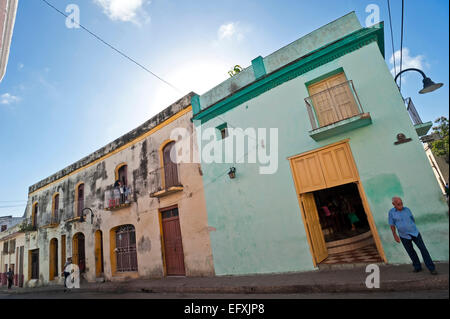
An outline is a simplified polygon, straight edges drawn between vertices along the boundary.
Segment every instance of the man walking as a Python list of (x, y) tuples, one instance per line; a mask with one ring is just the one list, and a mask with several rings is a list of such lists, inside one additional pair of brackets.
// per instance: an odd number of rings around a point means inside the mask
[[(413, 263), (414, 272), (420, 272), (422, 269), (421, 263), (412, 243), (414, 242), (421, 252), (424, 262), (431, 274), (436, 275), (435, 266), (422, 239), (421, 235), (416, 227), (415, 220), (409, 208), (403, 206), (402, 198), (394, 197), (392, 199), (393, 208), (389, 212), (389, 222), (394, 238), (397, 243), (403, 242), (402, 243)], [(399, 235), (395, 233), (397, 228)]]

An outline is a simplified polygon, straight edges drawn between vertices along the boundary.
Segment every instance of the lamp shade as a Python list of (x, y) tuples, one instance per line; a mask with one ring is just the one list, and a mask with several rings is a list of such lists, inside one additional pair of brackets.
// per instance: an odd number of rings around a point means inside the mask
[(421, 94), (423, 94), (431, 92), (436, 90), (443, 86), (443, 83), (434, 83), (430, 78), (426, 77), (423, 80), (423, 89), (418, 92)]

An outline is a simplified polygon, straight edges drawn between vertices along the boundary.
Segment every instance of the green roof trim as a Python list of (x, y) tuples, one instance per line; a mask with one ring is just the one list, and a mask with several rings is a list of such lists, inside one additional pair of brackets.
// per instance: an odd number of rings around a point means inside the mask
[(237, 106), (305, 73), (361, 48), (373, 42), (377, 42), (381, 53), (384, 58), (384, 24), (382, 22), (369, 28), (363, 28), (324, 46), (288, 64), (273, 72), (262, 77), (258, 80), (212, 105), (205, 109), (197, 112), (198, 108), (194, 108), (194, 120), (199, 120), (204, 123), (232, 109)]
[(433, 122), (430, 121), (425, 123), (414, 125), (414, 127), (419, 137), (425, 136), (433, 125)]

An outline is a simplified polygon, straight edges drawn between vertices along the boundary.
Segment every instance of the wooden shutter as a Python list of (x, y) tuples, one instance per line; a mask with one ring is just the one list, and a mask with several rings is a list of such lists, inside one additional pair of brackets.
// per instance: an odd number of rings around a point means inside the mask
[(309, 91), (311, 96), (314, 108), (320, 127), (325, 126), (329, 124), (337, 121), (336, 113), (333, 107), (333, 100), (328, 89), (329, 88), (326, 81), (322, 81), (309, 87)]
[(163, 154), (165, 185), (166, 189), (172, 186), (177, 186), (179, 185), (178, 178), (177, 163), (172, 162), (170, 154), (173, 147), (174, 147), (175, 143), (176, 142), (170, 142), (164, 147)]
[(348, 84), (344, 84), (347, 80), (343, 72), (323, 80), (308, 87), (316, 114), (320, 127), (325, 126), (353, 116), (359, 113), (353, 94)]
[(313, 153), (292, 160), (291, 165), (294, 176), (295, 181), (298, 188), (302, 193), (309, 192), (320, 189), (326, 188), (326, 183), (321, 168), (321, 164), (317, 153)]
[(56, 222), (57, 218), (58, 218), (59, 202), (59, 194), (57, 194), (56, 196), (55, 194), (54, 201), (53, 218), (52, 222)]
[(84, 184), (82, 184), (78, 186), (78, 199), (77, 212), (77, 216), (81, 216), (82, 211), (84, 208)]
[(350, 149), (347, 143), (343, 143), (323, 150), (318, 153), (322, 170), (326, 183), (327, 188), (354, 182), (358, 180), (357, 175), (356, 168), (354, 164)]
[(307, 228), (311, 242), (312, 248), (314, 255), (316, 263), (319, 263), (328, 257), (328, 252), (324, 238), (314, 198), (313, 193), (306, 193), (301, 195), (301, 200)]

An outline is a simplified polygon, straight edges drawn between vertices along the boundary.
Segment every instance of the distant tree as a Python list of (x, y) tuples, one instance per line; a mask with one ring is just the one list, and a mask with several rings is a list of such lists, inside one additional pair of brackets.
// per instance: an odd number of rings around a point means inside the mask
[(438, 133), (441, 138), (432, 142), (431, 141), (432, 150), (434, 154), (440, 156), (444, 156), (447, 163), (449, 162), (449, 120), (445, 117), (439, 117), (435, 122), (437, 126), (433, 127), (433, 132)]
[(237, 65), (235, 65), (233, 69), (228, 72), (228, 73), (230, 76), (231, 77), (232, 77), (239, 73), (243, 70), (241, 66)]

